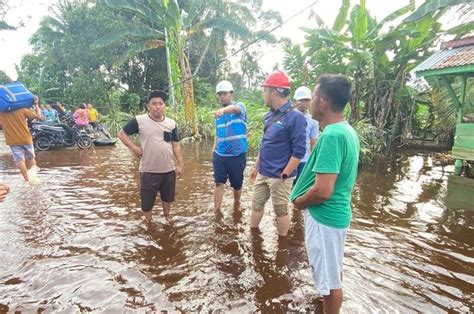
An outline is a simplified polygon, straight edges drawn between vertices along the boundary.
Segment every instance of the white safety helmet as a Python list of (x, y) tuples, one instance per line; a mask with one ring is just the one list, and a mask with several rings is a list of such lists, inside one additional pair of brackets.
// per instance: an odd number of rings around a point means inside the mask
[(310, 99), (312, 98), (312, 94), (310, 89), (309, 88), (305, 86), (302, 86), (297, 89), (296, 90), (294, 94), (294, 99), (298, 101), (299, 100), (306, 99)]
[(216, 87), (216, 94), (220, 92), (233, 92), (233, 88), (232, 84), (228, 81), (227, 80), (223, 80), (218, 83)]

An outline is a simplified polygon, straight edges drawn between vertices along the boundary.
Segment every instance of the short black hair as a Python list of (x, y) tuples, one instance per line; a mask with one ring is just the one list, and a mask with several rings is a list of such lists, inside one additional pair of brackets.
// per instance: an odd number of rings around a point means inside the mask
[(324, 74), (319, 77), (317, 81), (316, 86), (318, 86), (318, 91), (330, 104), (332, 109), (336, 112), (342, 112), (351, 97), (352, 89), (350, 81), (346, 77), (342, 75), (328, 74)]
[(167, 93), (164, 92), (159, 90), (155, 90), (151, 92), (148, 97), (148, 102), (153, 98), (157, 97), (162, 98), (165, 103), (168, 99), (168, 97)]
[(82, 109), (86, 109), (86, 105), (84, 104), (82, 104), (78, 106), (80, 107), (78, 108)]

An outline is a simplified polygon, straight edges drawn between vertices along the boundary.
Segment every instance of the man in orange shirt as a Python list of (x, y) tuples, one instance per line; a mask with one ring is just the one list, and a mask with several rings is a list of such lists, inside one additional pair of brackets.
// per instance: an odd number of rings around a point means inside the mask
[(25, 181), (29, 182), (28, 170), (34, 167), (36, 168), (36, 164), (32, 137), (29, 131), (27, 123), (27, 119), (35, 119), (42, 120), (44, 119), (39, 104), (38, 98), (36, 98), (34, 106), (36, 111), (24, 108), (10, 112), (0, 112), (0, 121), (2, 124), (6, 143), (11, 149), (14, 161), (16, 162)]

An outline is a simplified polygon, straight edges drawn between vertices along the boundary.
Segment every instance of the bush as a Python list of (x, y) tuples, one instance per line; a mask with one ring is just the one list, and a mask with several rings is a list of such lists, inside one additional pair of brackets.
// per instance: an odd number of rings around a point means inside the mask
[(102, 117), (101, 120), (106, 126), (110, 133), (115, 137), (119, 131), (127, 121), (134, 117), (132, 114), (124, 112), (120, 110), (120, 101), (121, 93), (117, 91), (110, 94), (110, 102), (107, 109), (107, 114)]
[(382, 143), (377, 135), (377, 131), (376, 127), (371, 124), (368, 120), (363, 119), (355, 122), (352, 125), (358, 135), (361, 147), (360, 152), (359, 160), (359, 164), (366, 165), (372, 163), (376, 153), (375, 153)]

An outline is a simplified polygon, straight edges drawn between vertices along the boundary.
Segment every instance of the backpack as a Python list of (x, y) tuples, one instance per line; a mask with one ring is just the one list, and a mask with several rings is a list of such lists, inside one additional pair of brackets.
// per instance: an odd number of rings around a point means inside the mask
[(0, 86), (0, 112), (8, 112), (13, 111), (24, 108), (30, 108), (33, 106), (35, 97), (22, 83), (18, 82), (12, 82)]

